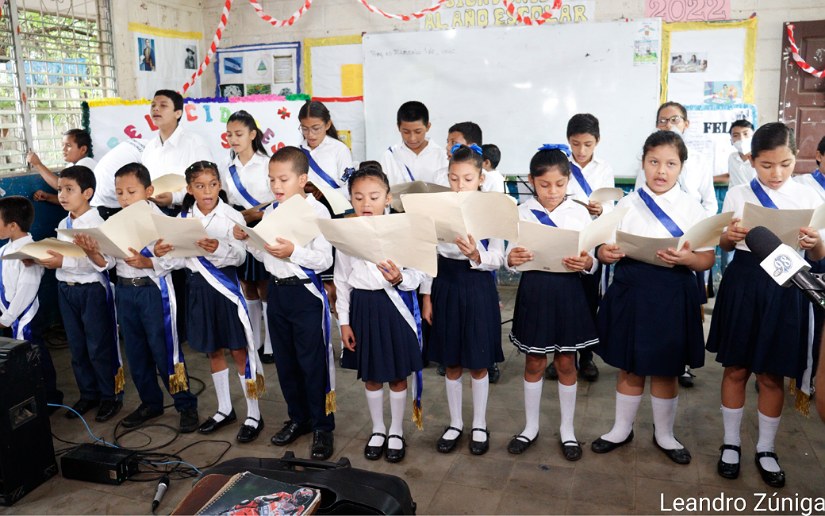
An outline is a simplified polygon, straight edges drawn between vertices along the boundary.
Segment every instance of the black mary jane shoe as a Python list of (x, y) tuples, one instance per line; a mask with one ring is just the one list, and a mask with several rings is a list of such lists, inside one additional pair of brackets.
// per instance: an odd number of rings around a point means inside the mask
[(572, 440), (567, 441), (560, 441), (560, 445), (563, 453), (564, 458), (569, 461), (577, 461), (581, 459), (582, 455), (582, 450), (581, 445), (578, 441)]
[(237, 419), (234, 409), (227, 415), (218, 411), (216, 415), (220, 415), (224, 418), (220, 421), (216, 421), (211, 415), (207, 420), (202, 423), (198, 429), (198, 432), (202, 434), (209, 434), (214, 432), (223, 427), (235, 422)]
[[(238, 432), (236, 439), (239, 443), (247, 443), (256, 439), (264, 427), (264, 422), (261, 416), (259, 419), (247, 417), (245, 422), (241, 427)], [(258, 424), (254, 426), (245, 423), (247, 421), (251, 421), (250, 420)]]
[(517, 455), (521, 454), (531, 447), (531, 446), (535, 441), (538, 437), (538, 432), (533, 439), (530, 439), (525, 436), (521, 434), (515, 435), (508, 444), (507, 451), (511, 454)]
[(759, 452), (755, 454), (755, 460), (757, 468), (764, 482), (771, 487), (776, 488), (781, 488), (785, 486), (785, 472), (781, 468), (779, 472), (771, 472), (764, 469), (761, 464), (760, 458), (765, 457), (769, 457), (775, 459), (779, 463), (777, 454), (773, 452), (769, 452)]
[[(364, 449), (364, 455), (366, 459), (373, 461), (378, 460), (381, 456), (383, 454), (386, 443), (387, 438), (386, 434), (377, 432), (371, 435)], [(371, 441), (373, 437), (382, 437), (383, 439), (381, 446), (370, 446), (369, 442)]]
[(606, 440), (600, 437), (591, 443), (591, 450), (595, 453), (604, 454), (612, 451), (631, 442), (634, 437), (634, 433), (632, 429), (627, 438), (623, 442), (616, 443)]
[[(734, 479), (738, 478), (740, 472), (741, 454), (741, 447), (736, 445), (723, 444), (720, 448), (720, 457), (717, 464), (717, 471), (720, 476), (727, 479)], [(731, 450), (736, 452), (739, 459), (736, 463), (727, 463), (723, 461), (722, 456), (725, 450)]]
[[(441, 453), (448, 453), (452, 452), (455, 448), (459, 439), (460, 439), (463, 433), (463, 430), (451, 426), (447, 426), (442, 435), (437, 442), (437, 451)], [(455, 439), (444, 439), (444, 434), (451, 430), (458, 432), (458, 434)]]
[[(402, 461), (405, 457), (406, 443), (405, 439), (401, 436), (392, 434), (387, 437), (387, 447), (385, 451), (385, 457), (386, 461), (393, 463), (397, 463)], [(389, 439), (396, 439), (401, 441), (401, 449), (394, 449), (389, 447)]]
[(663, 452), (669, 459), (678, 464), (683, 465), (688, 465), (691, 461), (691, 455), (689, 451), (684, 447), (677, 449), (666, 449), (660, 446), (656, 439), (655, 433), (653, 437), (653, 442), (655, 446)]
[[(487, 429), (477, 428), (473, 428), (471, 432), (471, 438), (469, 447), (470, 451), (473, 455), (482, 455), (486, 453), (489, 449), (490, 437), (490, 433)], [(472, 438), (473, 434), (476, 431), (485, 432), (487, 438), (483, 441), (477, 441)]]

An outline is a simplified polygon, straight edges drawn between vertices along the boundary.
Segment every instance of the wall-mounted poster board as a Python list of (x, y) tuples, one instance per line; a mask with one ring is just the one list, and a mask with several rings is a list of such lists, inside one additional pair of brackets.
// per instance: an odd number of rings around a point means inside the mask
[(597, 153), (611, 163), (618, 176), (636, 176), (642, 143), (654, 128), (653, 120), (659, 97), (659, 62), (661, 22), (657, 19), (580, 24), (563, 24), (541, 27), (516, 27), (376, 34), (364, 36), (364, 94), (367, 125), (367, 156), (377, 158), (382, 151), (399, 140), (395, 117), (398, 106), (405, 101), (417, 98), (428, 106), (432, 122), (431, 139), (443, 146), (449, 125), (470, 119), (482, 127), (485, 143), (496, 143), (502, 151), (501, 172), (510, 175), (528, 173), (530, 158), (542, 143), (566, 142), (566, 123), (572, 114), (590, 112), (600, 119), (602, 138)]
[(215, 95), (219, 97), (236, 97), (258, 95), (289, 95), (302, 93), (301, 70), (301, 42), (283, 42), (267, 44), (243, 45), (219, 49), (215, 62), (216, 90)]
[[(199, 46), (202, 38), (201, 32), (184, 32), (166, 29), (161, 29), (142, 24), (130, 23), (127, 28), (134, 40), (134, 64), (136, 76), (137, 94), (139, 98), (151, 98), (156, 90), (163, 89), (180, 90), (181, 86), (187, 83), (200, 64)], [(187, 91), (188, 96), (197, 97), (201, 96), (200, 80)]]

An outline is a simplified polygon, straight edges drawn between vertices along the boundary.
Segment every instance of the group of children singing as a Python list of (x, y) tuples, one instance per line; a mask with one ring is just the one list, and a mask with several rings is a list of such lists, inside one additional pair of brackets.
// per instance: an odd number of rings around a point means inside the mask
[[(372, 428), (364, 449), (365, 458), (401, 462), (406, 452), (403, 423), (411, 390), (413, 420), (422, 423), (422, 330), (429, 325), (428, 358), (444, 365), (449, 422), (435, 444), (439, 453), (453, 452), (466, 430), (462, 415), (463, 371), (470, 372), (473, 416), (468, 432), (470, 453), (483, 455), (491, 445), (486, 413), (490, 365), (502, 361), (501, 316), (495, 274), (501, 267), (515, 268), (533, 259), (532, 250), (481, 234), (438, 244), (438, 275), (434, 278), (388, 261), (374, 263), (336, 251), (322, 235), (303, 246), (279, 237), (262, 251), (248, 244), (242, 225), (252, 226), (292, 197), (300, 197), (323, 219), (331, 216), (316, 186), (320, 181), (349, 198), (356, 217), (389, 214), (392, 185), (416, 179), (446, 185), (453, 191), (500, 190), (501, 175), (485, 170), (501, 153), (481, 147), (481, 129), (469, 121), (450, 128), (447, 153), (428, 139), (429, 117), (421, 102), (405, 102), (397, 115), (402, 142), (387, 149), (381, 161), (364, 161), (354, 170), (348, 148), (338, 140), (328, 111), (322, 103), (310, 100), (299, 112), (302, 145), (284, 147), (268, 157), (256, 120), (239, 110), (226, 123), (231, 159), (226, 170), (207, 160), (196, 160), (185, 168), (186, 190), (177, 216), (200, 219), (209, 237), (197, 242), (206, 257), (171, 258), (172, 246), (159, 240), (121, 260), (105, 256), (91, 237), (74, 238), (87, 257), (73, 258), (55, 253), (40, 262), (2, 261), (2, 325), (44, 347), (31, 330), (43, 267), (56, 270), (60, 306), (81, 398), (66, 415), (73, 418), (99, 405), (96, 421), (107, 421), (121, 409), (124, 381), (116, 328), (122, 331), (129, 368), (142, 404), (121, 423), (132, 428), (163, 414), (163, 396), (155, 377), (158, 371), (180, 414), (180, 431), (211, 433), (237, 420), (230, 396), (228, 349), (248, 406), (236, 440), (252, 442), (265, 427), (257, 400), (265, 390), (263, 356), (274, 360), (289, 419), (271, 440), (282, 447), (311, 432), (313, 459), (332, 456), (335, 401), (335, 358), (331, 341), (331, 310), (336, 314), (344, 350), (342, 361), (363, 381)], [(577, 461), (584, 455), (574, 427), (577, 390), (577, 352), (595, 351), (609, 365), (618, 369), (614, 426), (591, 443), (593, 453), (606, 453), (631, 442), (646, 380), (650, 376), (654, 445), (678, 465), (690, 463), (691, 453), (674, 435), (680, 374), (703, 365), (705, 348), (724, 366), (721, 403), (724, 434), (717, 470), (725, 479), (738, 477), (741, 459), (740, 431), (747, 381), (753, 372), (759, 385), (756, 466), (766, 484), (777, 488), (786, 482), (774, 445), (784, 401), (783, 378), (798, 377), (807, 364), (806, 305), (798, 290), (781, 288), (762, 271), (744, 241), (749, 229), (740, 224), (745, 202), (777, 209), (815, 208), (825, 200), (825, 181), (817, 170), (814, 183), (791, 181), (797, 151), (791, 130), (772, 122), (757, 129), (742, 155), (756, 172), (752, 181), (730, 188), (722, 210), (735, 215), (719, 241), (723, 251), (736, 250), (721, 283), (706, 346), (702, 329), (700, 275), (714, 264), (713, 248), (669, 248), (657, 252), (665, 267), (632, 260), (612, 241), (563, 260), (568, 273), (532, 271), (521, 274), (510, 340), (525, 357), (524, 382), (525, 427), (508, 444), (508, 452), (521, 455), (538, 439), (543, 377), (550, 353), (559, 382), (559, 446), (566, 460)], [(656, 112), (657, 130), (644, 141), (639, 187), (616, 204), (629, 209), (617, 229), (651, 238), (681, 236), (686, 229), (717, 211), (709, 170), (687, 167), (693, 157), (681, 135), (689, 124), (685, 108), (669, 101)], [(520, 220), (579, 231), (614, 206), (588, 201), (593, 189), (614, 185), (612, 168), (593, 154), (601, 138), (597, 118), (581, 113), (569, 121), (566, 144), (543, 144), (531, 159), (528, 179), (534, 196), (518, 206)], [(68, 213), (59, 228), (95, 227), (104, 221), (90, 203), (95, 191), (95, 174), (79, 163), (56, 175), (57, 199)], [(218, 405), (216, 413), (200, 423), (175, 325), (177, 309), (185, 310), (185, 334), (192, 350), (208, 354)], [(13, 252), (31, 241), (32, 204), (19, 196), (0, 199), (0, 238), (11, 239), (0, 254)], [(140, 163), (128, 163), (116, 172), (113, 183), (120, 207), (153, 201), (152, 172)], [(183, 107), (179, 95), (163, 91), (152, 102), (152, 118), (160, 122), (169, 110), (176, 126), (159, 141), (174, 137)], [(801, 227), (798, 244), (810, 261), (825, 258), (825, 249), (818, 228)], [(178, 306), (170, 273), (185, 270), (185, 302)], [(332, 267), (336, 296), (331, 305), (322, 277)], [(602, 269), (612, 264), (612, 281), (600, 300)], [(390, 426), (385, 425), (383, 384), (389, 383)], [(50, 392), (56, 392), (53, 367), (45, 374)], [(118, 279), (113, 293), (108, 272), (114, 269)], [(266, 348), (257, 353), (265, 332)]]

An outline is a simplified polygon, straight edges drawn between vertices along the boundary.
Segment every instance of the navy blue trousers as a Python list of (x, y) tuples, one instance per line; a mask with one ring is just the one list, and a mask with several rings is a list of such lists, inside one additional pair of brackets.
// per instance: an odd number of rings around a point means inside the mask
[[(169, 374), (161, 293), (155, 284), (137, 287), (118, 285), (116, 295), (118, 318), (123, 336), (126, 357), (128, 361), (130, 372), (142, 403), (154, 410), (163, 409), (163, 393), (158, 385), (157, 376), (159, 374), (168, 393), (169, 389)], [(197, 398), (188, 390), (171, 395), (178, 411), (197, 408)]]
[(327, 381), (327, 349), (322, 327), (323, 303), (303, 285), (287, 285), (277, 286), (270, 281), (268, 292), (267, 316), (270, 336), (280, 386), (287, 405), (289, 418), (299, 424), (311, 422), (313, 430), (333, 431), (335, 425), (333, 414), (325, 415), (325, 396)]
[(72, 358), (71, 362), (74, 374), (82, 399), (93, 400), (115, 400), (115, 366), (117, 358), (114, 352), (115, 330), (108, 312), (105, 289), (99, 282), (71, 286), (62, 280), (58, 285), (58, 303), (63, 321)]

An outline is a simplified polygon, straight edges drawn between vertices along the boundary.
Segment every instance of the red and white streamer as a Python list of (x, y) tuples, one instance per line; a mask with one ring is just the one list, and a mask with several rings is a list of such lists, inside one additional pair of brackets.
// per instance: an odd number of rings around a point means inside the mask
[(789, 23), (786, 27), (788, 37), (791, 48), (791, 55), (796, 64), (804, 71), (817, 78), (825, 78), (825, 69), (821, 70), (817, 70), (807, 63), (802, 57), (799, 52), (799, 49), (795, 41), (794, 34), (794, 25)]
[(202, 75), (210, 64), (211, 60), (220, 44), (222, 36), (228, 22), (229, 15), (232, 5), (233, 0), (225, 0), (219, 23), (211, 44), (205, 56), (198, 69), (192, 75), (190, 79), (182, 88), (181, 94), (185, 95), (187, 91)]
[(423, 17), (428, 13), (438, 10), (447, 0), (437, 0), (437, 2), (429, 7), (413, 13), (407, 14), (400, 14), (388, 13), (376, 7), (371, 5), (365, 0), (356, 0), (359, 2), (371, 12), (385, 17), (389, 19), (395, 19), (403, 21), (409, 21), (413, 19), (418, 19)]
[[(527, 25), (542, 25), (553, 16), (552, 13), (547, 11), (543, 12), (539, 18), (534, 18), (527, 16), (523, 16), (517, 12), (514, 4), (509, 0), (502, 0), (502, 1), (507, 13), (512, 17), (516, 18), (517, 22)], [(562, 6), (562, 0), (554, 0), (553, 6), (550, 8), (553, 10), (559, 10)]]
[(249, 2), (255, 10), (259, 17), (264, 21), (269, 23), (274, 27), (291, 26), (300, 18), (304, 15), (306, 11), (310, 9), (313, 0), (305, 0), (302, 6), (287, 19), (277, 19), (266, 13), (264, 11), (262, 7), (257, 0), (249, 0)]

